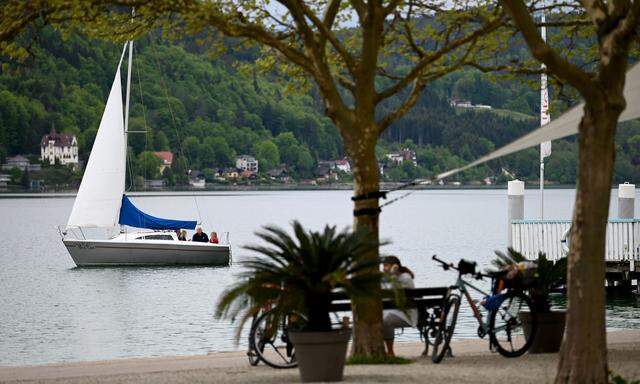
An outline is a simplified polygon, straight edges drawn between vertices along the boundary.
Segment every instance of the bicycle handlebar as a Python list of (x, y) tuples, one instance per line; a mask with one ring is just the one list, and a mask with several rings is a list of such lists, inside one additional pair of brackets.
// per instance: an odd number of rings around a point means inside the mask
[(433, 260), (441, 264), (444, 270), (448, 270), (450, 268), (457, 270), (457, 266), (456, 268), (453, 263), (448, 263), (440, 259), (434, 254), (432, 257)]
[[(459, 272), (460, 272), (459, 268), (457, 267), (452, 263), (448, 263), (440, 259), (434, 254), (431, 259), (439, 263), (445, 271), (451, 268)], [(472, 274), (476, 278), (474, 279), (480, 280), (484, 277), (492, 277), (492, 276), (478, 272)]]

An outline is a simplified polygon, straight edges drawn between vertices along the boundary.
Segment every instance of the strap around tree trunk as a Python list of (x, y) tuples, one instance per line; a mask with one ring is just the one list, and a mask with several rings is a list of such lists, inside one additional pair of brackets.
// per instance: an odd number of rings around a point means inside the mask
[(372, 199), (379, 199), (381, 198), (386, 199), (387, 193), (389, 192), (385, 191), (373, 191), (375, 192), (371, 192), (359, 195), (354, 196), (350, 199), (353, 201), (358, 201)]
[(353, 211), (353, 215), (357, 217), (360, 216), (365, 216), (367, 215), (372, 216), (376, 216), (381, 212), (381, 208), (362, 208)]

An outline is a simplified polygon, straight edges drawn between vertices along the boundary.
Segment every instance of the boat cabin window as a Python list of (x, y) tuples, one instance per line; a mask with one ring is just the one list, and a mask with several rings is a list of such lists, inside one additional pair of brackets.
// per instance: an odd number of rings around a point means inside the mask
[(143, 237), (146, 240), (173, 240), (173, 237), (170, 235), (148, 235)]

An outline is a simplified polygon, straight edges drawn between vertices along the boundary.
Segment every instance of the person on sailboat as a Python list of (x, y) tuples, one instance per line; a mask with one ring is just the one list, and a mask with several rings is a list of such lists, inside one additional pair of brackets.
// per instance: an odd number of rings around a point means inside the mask
[(204, 234), (201, 227), (197, 227), (196, 232), (192, 237), (192, 241), (197, 242), (202, 242), (206, 243), (209, 242), (209, 239), (205, 232)]
[(186, 241), (186, 231), (178, 229), (178, 230), (175, 231), (178, 239), (180, 241)]
[(215, 244), (219, 244), (219, 240), (217, 236), (217, 234), (214, 230), (214, 232), (211, 232), (210, 237), (210, 241), (208, 242)]
[[(383, 311), (383, 336), (387, 351), (388, 356), (395, 356), (393, 348), (395, 333), (395, 328), (414, 327), (417, 325), (417, 320), (418, 314), (416, 309), (410, 309), (406, 311), (392, 309)], [(414, 273), (408, 268), (402, 265), (399, 259), (394, 256), (387, 256), (381, 259), (384, 274), (383, 281), (383, 289), (406, 288), (414, 288)]]

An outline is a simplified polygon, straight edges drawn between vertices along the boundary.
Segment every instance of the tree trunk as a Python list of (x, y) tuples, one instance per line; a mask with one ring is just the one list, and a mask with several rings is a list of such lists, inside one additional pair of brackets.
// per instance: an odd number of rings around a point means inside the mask
[(568, 303), (565, 338), (561, 349), (556, 384), (565, 383), (608, 383), (605, 319), (605, 262), (604, 258), (606, 229), (609, 207), (612, 176), (615, 156), (614, 138), (617, 121), (620, 113), (617, 108), (601, 103), (597, 109), (587, 104), (579, 129), (579, 163), (577, 187), (568, 259), (567, 284)]
[[(354, 196), (361, 196), (370, 195), (369, 198), (354, 201), (354, 230), (367, 230), (375, 240), (379, 240), (379, 207), (378, 198), (369, 194), (379, 192), (379, 175), (377, 161), (375, 154), (375, 140), (367, 140), (364, 136), (357, 140), (357, 145), (347, 145), (347, 151), (353, 163), (354, 187)], [(355, 301), (353, 303), (354, 326), (352, 355), (365, 356), (385, 356), (385, 352), (382, 334), (382, 308), (380, 286), (378, 285), (372, 299)], [(380, 254), (376, 248), (368, 257), (377, 260)]]

